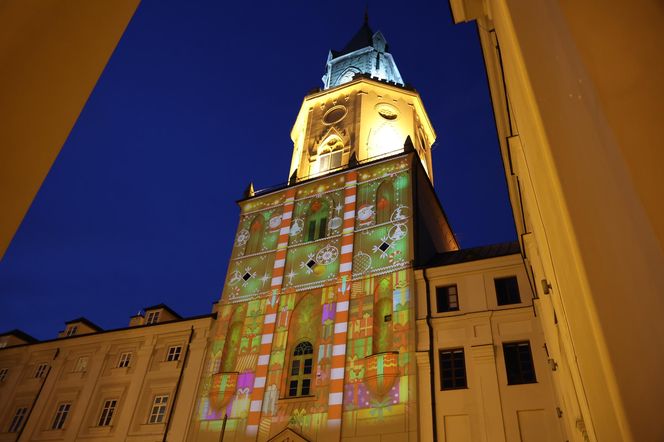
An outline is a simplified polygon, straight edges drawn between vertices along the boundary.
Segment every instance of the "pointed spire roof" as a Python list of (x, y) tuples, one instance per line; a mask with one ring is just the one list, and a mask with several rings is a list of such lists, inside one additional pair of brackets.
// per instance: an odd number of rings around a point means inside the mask
[(369, 46), (373, 46), (373, 39), (374, 31), (370, 27), (368, 21), (368, 13), (365, 12), (364, 21), (362, 26), (352, 38), (338, 54), (341, 55), (349, 53)]

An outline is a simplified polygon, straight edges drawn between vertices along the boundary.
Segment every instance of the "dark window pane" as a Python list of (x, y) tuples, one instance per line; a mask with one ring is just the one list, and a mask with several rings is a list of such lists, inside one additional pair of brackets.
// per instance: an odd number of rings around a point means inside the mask
[(459, 309), (457, 287), (455, 286), (447, 286), (445, 287), (436, 287), (436, 296), (437, 312), (441, 312), (456, 311)]
[(289, 396), (297, 396), (297, 392), (298, 382), (297, 380), (293, 380), (290, 382), (289, 389)]
[(306, 374), (311, 374), (312, 368), (312, 364), (313, 360), (311, 359), (305, 359), (304, 362), (303, 373)]
[(316, 222), (312, 220), (309, 224), (308, 235), (307, 241), (311, 241), (315, 239), (316, 223)]
[(521, 342), (516, 343), (503, 344), (503, 348), (508, 384), (512, 385), (530, 383), (537, 383), (532, 356), (529, 342)]
[(456, 349), (454, 350), (441, 350), (439, 353), (439, 362), (441, 369), (441, 387), (443, 390), (448, 389), (465, 388), (467, 387), (466, 378), (464, 352), (460, 349)]
[(297, 375), (299, 372), (299, 360), (293, 360), (292, 363), (291, 375)]
[(510, 277), (502, 278), (498, 278), (494, 280), (497, 298), (497, 305), (503, 305), (515, 304), (521, 302), (518, 287), (517, 279), (514, 275)]
[(310, 391), (310, 379), (304, 379), (302, 382), (302, 388), (301, 395), (308, 395)]

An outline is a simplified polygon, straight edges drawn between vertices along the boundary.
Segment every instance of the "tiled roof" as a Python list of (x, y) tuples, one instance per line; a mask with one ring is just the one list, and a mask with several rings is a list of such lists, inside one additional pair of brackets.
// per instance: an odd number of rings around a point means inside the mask
[(441, 253), (434, 256), (431, 260), (421, 267), (432, 267), (449, 265), (486, 259), (520, 253), (520, 246), (517, 240), (512, 242), (508, 242), (459, 250)]

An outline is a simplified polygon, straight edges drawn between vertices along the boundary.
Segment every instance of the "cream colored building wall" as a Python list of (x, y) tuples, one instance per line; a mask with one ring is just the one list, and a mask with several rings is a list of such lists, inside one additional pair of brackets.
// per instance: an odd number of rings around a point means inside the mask
[[(416, 271), (416, 290), (418, 298), (418, 349), (428, 349), (428, 328), (426, 322), (426, 277), (429, 281), (429, 293), (432, 312), (434, 391), (438, 441), (454, 442), (461, 441), (534, 441), (541, 442), (565, 440), (556, 412), (556, 402), (550, 376), (551, 369), (544, 345), (544, 337), (532, 307), (532, 293), (520, 254), (431, 268)], [(508, 385), (502, 344), (528, 340), (531, 349), (537, 382), (529, 384)], [(464, 348), (468, 388), (463, 389), (441, 390), (439, 350)], [(497, 305), (494, 278), (517, 276), (521, 303), (501, 306)], [(456, 285), (458, 290), (459, 311), (436, 313), (436, 287)], [(431, 393), (421, 396), (420, 409), (428, 413)], [(420, 440), (433, 440), (432, 435), (426, 430), (433, 427), (428, 421)], [(420, 378), (423, 393), (430, 386)]]
[(37, 1), (15, 0), (2, 0), (0, 8), (0, 95), (2, 102), (0, 109), (0, 223), (0, 260), (4, 253), (74, 124), (139, 3), (140, 0), (93, 1), (85, 0), (41, 0)]
[[(17, 407), (28, 407), (30, 414), (20, 440), (111, 440), (148, 441), (161, 440), (168, 425), (168, 440), (184, 440), (207, 350), (207, 338), (213, 319), (208, 317), (78, 336), (0, 350), (0, 368), (9, 368), (7, 379), (0, 384), (0, 441), (15, 441), (17, 433), (7, 433)], [(168, 407), (163, 424), (149, 424), (148, 420), (154, 395), (169, 394)], [(71, 402), (71, 410), (62, 430), (51, 430), (58, 403)], [(104, 400), (116, 399), (118, 403), (110, 426), (98, 426)], [(182, 352), (179, 361), (167, 361), (168, 347), (182, 345)], [(35, 373), (40, 363), (48, 363), (51, 368), (47, 376), (36, 378)], [(130, 351), (132, 357), (129, 367), (118, 367), (120, 355)], [(81, 357), (88, 358), (86, 370), (78, 371), (77, 366)], [(173, 406), (175, 406), (169, 425), (167, 421)]]
[(664, 177), (658, 170), (664, 162), (664, 151), (660, 135), (664, 103), (664, 58), (657, 56), (664, 53), (661, 25), (664, 11), (655, 0), (572, 2), (568, 1), (452, 0), (451, 5), (456, 22), (477, 19), (517, 227), (540, 294), (537, 308), (552, 358), (559, 364), (554, 378), (570, 440), (637, 441), (663, 440), (664, 426), (658, 408), (664, 393), (662, 352), (652, 350), (664, 347), (664, 251), (664, 208), (661, 201)]

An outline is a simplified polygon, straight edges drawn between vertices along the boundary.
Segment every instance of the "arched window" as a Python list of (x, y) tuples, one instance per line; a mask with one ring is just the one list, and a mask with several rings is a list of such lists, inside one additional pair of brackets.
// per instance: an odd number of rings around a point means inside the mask
[(307, 241), (311, 241), (326, 237), (327, 229), (329, 210), (329, 204), (324, 200), (318, 199), (314, 199), (311, 203), (309, 207), (306, 225), (306, 235)]
[(252, 221), (249, 229), (250, 235), (245, 248), (245, 254), (251, 254), (259, 252), (261, 250), (263, 235), (265, 229), (264, 222), (264, 218), (262, 214), (258, 214)]
[(380, 281), (375, 290), (374, 302), (375, 302), (373, 314), (373, 331), (372, 346), (373, 354), (381, 353), (392, 350), (392, 316), (393, 310), (392, 287), (390, 279), (386, 278)]
[(394, 187), (392, 181), (383, 181), (378, 188), (376, 192), (376, 223), (380, 224), (389, 221), (394, 209)]
[(305, 341), (298, 343), (293, 352), (292, 356), (288, 381), (288, 397), (306, 396), (310, 394), (313, 374), (313, 347), (310, 342)]
[(326, 171), (335, 169), (341, 166), (343, 148), (344, 146), (342, 140), (337, 136), (329, 136), (320, 146), (318, 152), (318, 172), (321, 173)]

